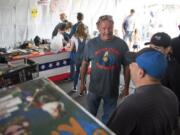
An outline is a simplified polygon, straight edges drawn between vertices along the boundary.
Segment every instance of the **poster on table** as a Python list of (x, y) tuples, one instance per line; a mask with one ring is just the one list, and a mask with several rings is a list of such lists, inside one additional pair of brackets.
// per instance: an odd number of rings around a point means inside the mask
[(104, 125), (98, 120), (91, 115), (82, 107), (70, 97), (61, 89), (49, 80), (45, 79), (35, 79), (37, 80), (32, 80), (24, 83), (13, 86), (9, 88), (0, 89), (0, 134), (5, 135), (14, 135), (14, 134), (18, 135), (22, 134), (31, 135), (113, 135), (113, 133)]

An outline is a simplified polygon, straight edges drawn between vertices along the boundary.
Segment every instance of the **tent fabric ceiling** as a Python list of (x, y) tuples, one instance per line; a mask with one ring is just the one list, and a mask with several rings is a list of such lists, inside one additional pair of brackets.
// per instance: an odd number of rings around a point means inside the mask
[[(138, 0), (135, 4), (133, 0), (113, 0), (115, 1), (109, 0), (48, 0), (49, 3), (45, 5), (41, 4), (37, 4), (39, 0), (0, 0), (0, 47), (6, 47), (6, 48), (15, 46), (17, 42), (21, 42), (32, 39), (37, 35), (43, 38), (51, 38), (51, 34), (54, 27), (59, 21), (59, 13), (64, 12), (67, 14), (68, 18), (71, 22), (76, 22), (76, 13), (80, 11), (84, 13), (85, 17), (84, 22), (88, 25), (91, 34), (96, 29), (96, 21), (100, 15), (104, 14), (108, 14), (113, 15), (115, 22), (115, 28), (120, 29), (123, 18), (128, 14), (130, 9), (133, 8), (137, 11), (139, 16), (144, 16), (139, 12), (146, 12), (141, 10), (141, 8), (147, 8), (147, 5), (153, 5), (151, 4), (158, 5), (162, 4), (165, 5), (167, 4), (172, 5), (180, 5), (180, 0)], [(32, 18), (31, 12), (34, 7), (38, 12), (37, 17)], [(176, 16), (177, 18), (180, 17)]]

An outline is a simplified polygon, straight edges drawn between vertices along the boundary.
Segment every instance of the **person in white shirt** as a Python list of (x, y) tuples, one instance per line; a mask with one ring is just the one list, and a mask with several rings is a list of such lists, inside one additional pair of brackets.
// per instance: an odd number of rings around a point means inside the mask
[(61, 23), (58, 28), (58, 34), (54, 37), (53, 38), (51, 42), (50, 47), (52, 52), (57, 53), (63, 50), (65, 45), (66, 43), (67, 45), (67, 41), (64, 39), (64, 35), (63, 35), (65, 31), (66, 24), (62, 23)]
[(134, 18), (135, 10), (133, 9), (130, 10), (130, 15), (127, 16), (123, 22), (122, 28), (123, 32), (122, 30), (123, 34), (123, 38), (128, 45), (130, 49), (131, 46), (132, 40), (132, 35), (135, 30), (135, 16)]

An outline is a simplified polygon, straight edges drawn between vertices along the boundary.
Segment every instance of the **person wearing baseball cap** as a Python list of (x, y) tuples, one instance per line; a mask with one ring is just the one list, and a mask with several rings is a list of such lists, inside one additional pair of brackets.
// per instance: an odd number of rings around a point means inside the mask
[(171, 52), (171, 48), (170, 44), (171, 42), (171, 38), (167, 33), (163, 32), (158, 32), (154, 34), (151, 38), (150, 42), (146, 42), (145, 45), (148, 45), (153, 48), (158, 50), (167, 55)]
[[(178, 37), (172, 38), (171, 42), (171, 46), (172, 52), (169, 56), (168, 59), (168, 65), (165, 76), (164, 77), (161, 82), (162, 82), (163, 85), (169, 88), (175, 93), (179, 100), (179, 103), (180, 103), (180, 35), (176, 36)], [(180, 109), (179, 110), (179, 117), (180, 115)], [(179, 104), (179, 108), (180, 108), (180, 104)]]
[(119, 107), (115, 110), (107, 124), (108, 127), (118, 135), (154, 135), (171, 135), (174, 130), (177, 129), (178, 125), (177, 120), (178, 122), (178, 101), (176, 95), (169, 89), (165, 87), (161, 84), (161, 80), (163, 77), (167, 67), (167, 60), (165, 55), (161, 52), (153, 48), (148, 47), (141, 50), (137, 53), (132, 56), (131, 59), (130, 69), (132, 80), (136, 88), (135, 93), (128, 96), (120, 103)]

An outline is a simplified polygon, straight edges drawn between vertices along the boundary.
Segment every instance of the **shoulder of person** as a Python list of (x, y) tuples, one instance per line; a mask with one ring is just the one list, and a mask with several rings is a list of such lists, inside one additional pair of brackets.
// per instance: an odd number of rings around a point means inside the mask
[(74, 24), (73, 27), (77, 27), (79, 24), (79, 22), (78, 22)]
[(100, 39), (98, 38), (100, 37), (94, 37), (90, 39), (89, 40), (89, 41), (94, 42)]
[(114, 40), (120, 42), (127, 44), (125, 42), (122, 38), (115, 36), (114, 35)]
[(60, 21), (55, 27), (55, 28), (59, 28), (62, 23)]
[(88, 46), (95, 45), (97, 44), (97, 37), (94, 38), (86, 40), (86, 43)]
[(129, 110), (127, 111), (133, 112), (137, 111), (136, 108), (137, 105), (139, 105), (137, 101), (136, 103), (137, 99), (137, 96), (135, 95), (136, 96), (132, 95), (130, 95), (128, 96), (123, 99), (122, 100), (119, 105), (118, 110), (120, 111), (124, 111)]

